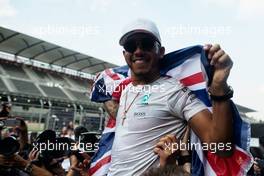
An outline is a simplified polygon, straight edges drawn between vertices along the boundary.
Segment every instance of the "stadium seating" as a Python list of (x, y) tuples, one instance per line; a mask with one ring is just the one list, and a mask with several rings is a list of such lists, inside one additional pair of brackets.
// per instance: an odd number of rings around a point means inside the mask
[(2, 67), (5, 69), (6, 73), (12, 77), (25, 79), (29, 79), (28, 75), (25, 72), (22, 68), (21, 65), (17, 64), (11, 64), (1, 63)]
[(26, 93), (28, 94), (41, 96), (42, 95), (40, 91), (38, 89), (32, 82), (19, 80), (14, 79), (10, 79), (13, 83), (13, 84), (16, 88), (18, 92), (22, 92), (23, 94)]
[(8, 91), (8, 89), (1, 78), (0, 79), (0, 91), (3, 92)]

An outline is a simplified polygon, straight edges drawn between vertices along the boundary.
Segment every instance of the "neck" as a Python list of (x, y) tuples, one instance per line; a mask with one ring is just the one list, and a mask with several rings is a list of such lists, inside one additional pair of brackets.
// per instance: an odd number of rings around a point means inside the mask
[(132, 83), (134, 86), (138, 85), (142, 85), (149, 84), (155, 81), (160, 78), (160, 74), (158, 71), (158, 73), (150, 75), (136, 75), (132, 73), (131, 77), (132, 79)]

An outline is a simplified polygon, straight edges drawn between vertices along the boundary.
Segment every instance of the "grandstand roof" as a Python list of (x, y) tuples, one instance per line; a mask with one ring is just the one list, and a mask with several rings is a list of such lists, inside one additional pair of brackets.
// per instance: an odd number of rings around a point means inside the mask
[(254, 112), (258, 112), (256, 110), (243, 106), (236, 104), (237, 109), (238, 107), (239, 112), (247, 113)]
[(28, 35), (11, 30), (6, 28), (0, 27), (0, 51), (12, 54), (16, 56), (20, 56), (34, 60), (44, 62), (51, 65), (55, 65), (91, 74), (94, 74), (108, 68), (116, 67), (116, 65), (109, 63), (91, 56), (74, 51), (36, 38)]

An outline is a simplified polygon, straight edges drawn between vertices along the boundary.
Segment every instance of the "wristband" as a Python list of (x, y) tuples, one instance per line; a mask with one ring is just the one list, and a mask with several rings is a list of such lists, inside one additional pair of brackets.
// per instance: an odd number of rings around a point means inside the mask
[(225, 95), (220, 96), (212, 95), (209, 91), (209, 93), (211, 100), (219, 102), (222, 101), (226, 101), (232, 98), (234, 93), (234, 92), (231, 86), (229, 86), (229, 90), (228, 91)]

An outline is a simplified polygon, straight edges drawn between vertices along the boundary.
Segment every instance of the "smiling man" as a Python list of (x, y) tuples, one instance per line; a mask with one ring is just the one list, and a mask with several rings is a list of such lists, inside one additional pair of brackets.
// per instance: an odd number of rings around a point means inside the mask
[(158, 166), (158, 157), (153, 151), (156, 144), (159, 139), (168, 134), (172, 134), (181, 139), (188, 124), (204, 144), (208, 144), (215, 143), (230, 143), (232, 140), (232, 116), (229, 99), (233, 96), (233, 92), (226, 82), (233, 64), (229, 56), (221, 49), (219, 45), (207, 45), (203, 48), (208, 51), (208, 58), (215, 69), (213, 79), (209, 90), (213, 104), (213, 113), (209, 112), (206, 106), (187, 89), (176, 80), (160, 74), (160, 66), (166, 49), (162, 45), (158, 29), (154, 23), (148, 20), (139, 19), (126, 26), (120, 40), (120, 45), (124, 47), (123, 55), (131, 71), (131, 79), (125, 82), (128, 84), (122, 92), (116, 117), (116, 131), (112, 151), (112, 157), (111, 164), (108, 175), (120, 176), (129, 175), (140, 175), (153, 166)]

